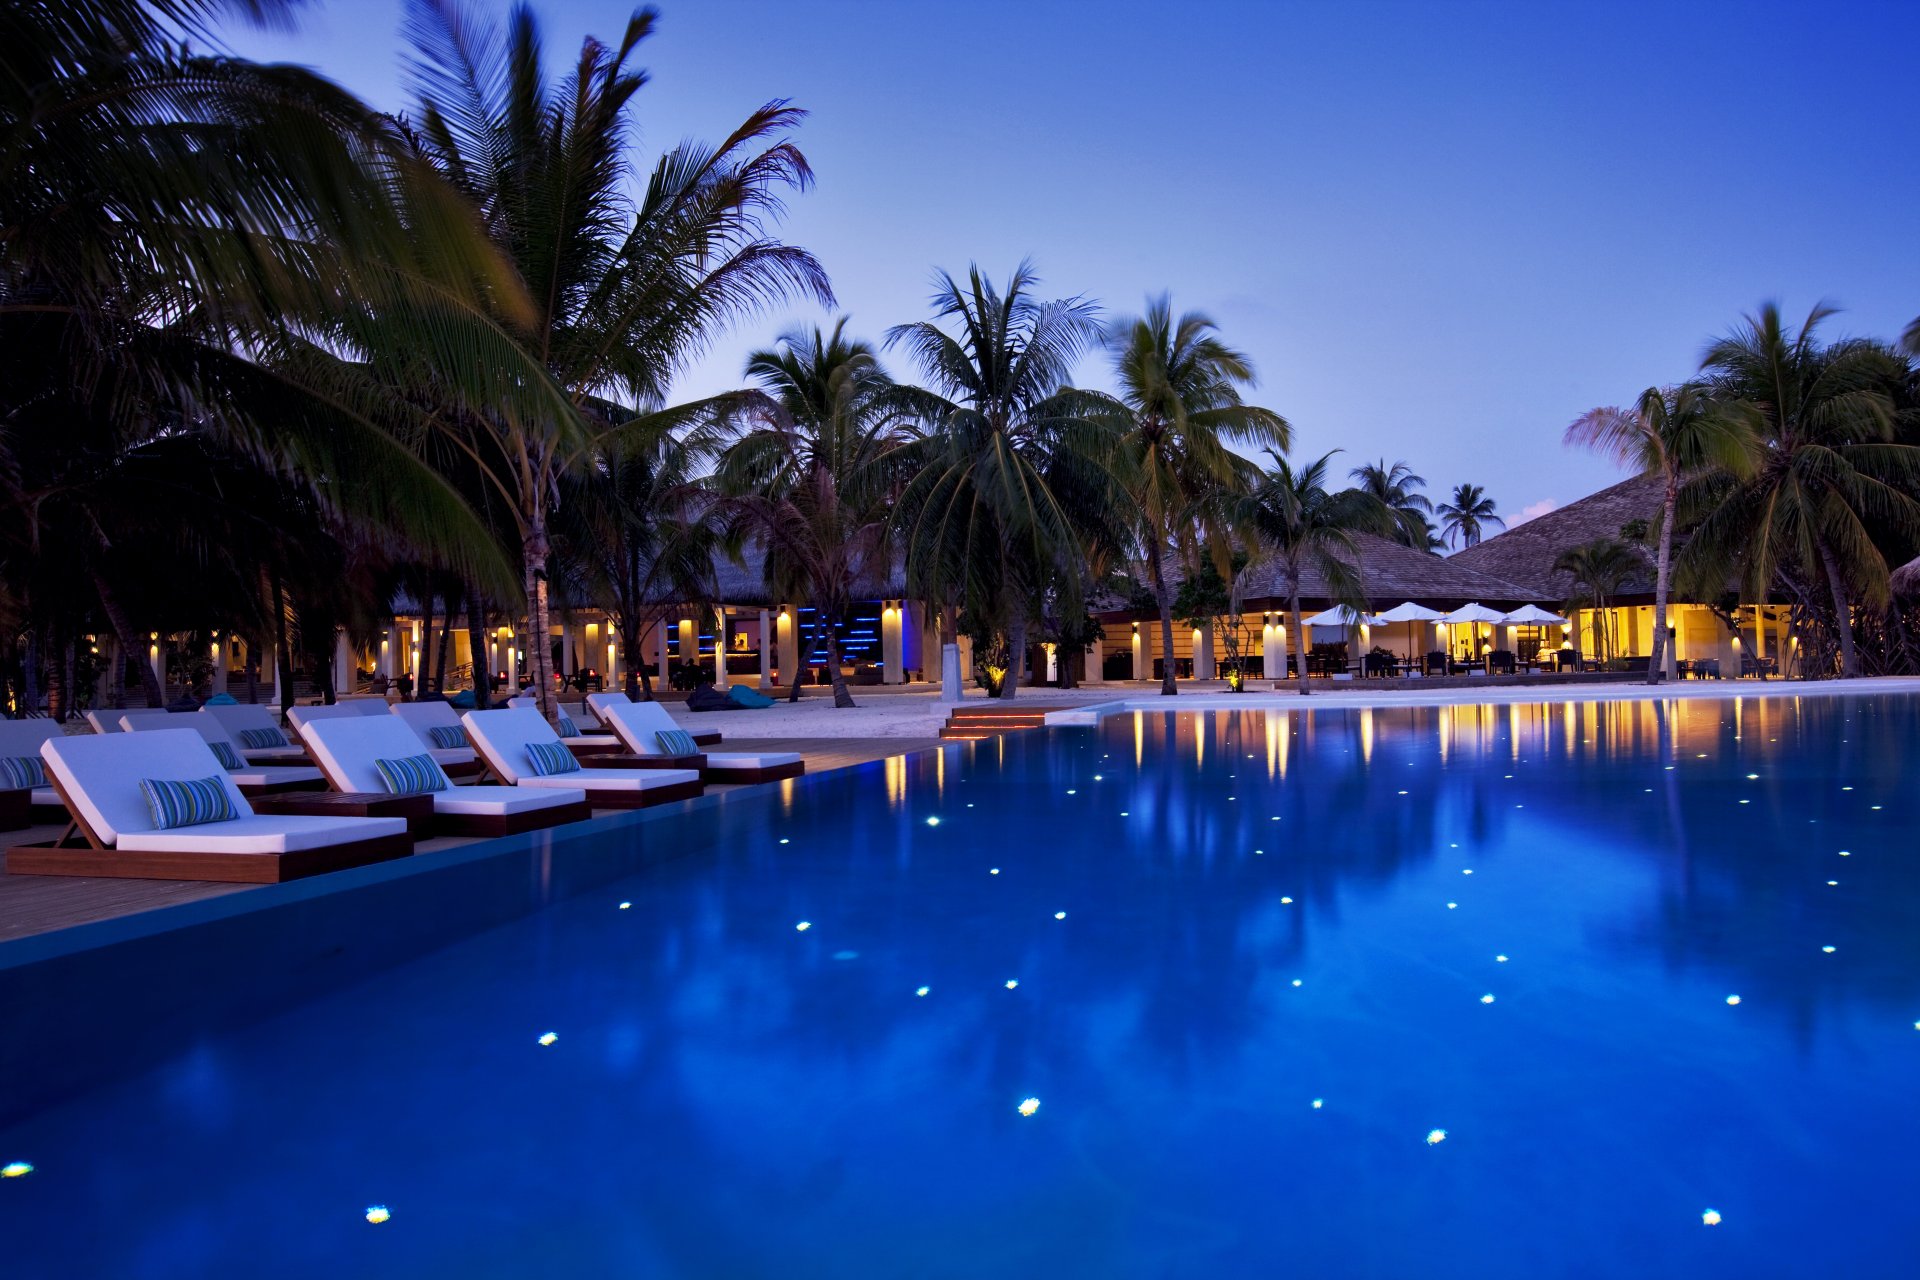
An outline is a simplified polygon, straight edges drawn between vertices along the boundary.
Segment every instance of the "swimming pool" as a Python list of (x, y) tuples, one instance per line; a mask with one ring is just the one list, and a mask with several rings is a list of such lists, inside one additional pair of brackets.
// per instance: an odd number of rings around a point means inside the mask
[[(0, 1127), (0, 1159), (34, 1167), (0, 1183), (0, 1270), (10, 1277), (782, 1276), (1907, 1276), (1919, 1244), (1920, 890), (1911, 763), (1920, 751), (1920, 698), (1736, 700), (1122, 717), (813, 777), (509, 858), (473, 858), (465, 877), (381, 880), (406, 908), (362, 915), (372, 941), (483, 917), (501, 922), (247, 1024), (191, 1031), (152, 1068), (40, 1105)], [(289, 888), (275, 936), (340, 925), (327, 891)], [(13, 1003), (0, 969), (0, 1034), (27, 1038), (79, 996)], [(658, 861), (603, 884), (566, 872), (640, 845)], [(160, 963), (115, 966), (112, 932), (92, 961), (140, 994)], [(163, 959), (198, 945), (187, 927), (138, 942)], [(234, 984), (252, 980), (244, 955), (221, 955)], [(519, 893), (541, 909), (505, 920)]]

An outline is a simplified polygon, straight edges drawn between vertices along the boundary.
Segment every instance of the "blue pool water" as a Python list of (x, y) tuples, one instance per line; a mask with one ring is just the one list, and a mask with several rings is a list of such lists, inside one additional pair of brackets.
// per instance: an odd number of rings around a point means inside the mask
[[(865, 767), (612, 833), (605, 840), (680, 842), (688, 853), (240, 1028), (184, 1045), (160, 1066), (41, 1108), (0, 1131), (0, 1161), (31, 1161), (30, 1175), (0, 1181), (0, 1273), (8, 1277), (1616, 1277), (1912, 1276), (1920, 1250), (1920, 868), (1914, 850), (1920, 698), (1701, 702), (1130, 717)], [(421, 894), (422, 916), (459, 907)]]

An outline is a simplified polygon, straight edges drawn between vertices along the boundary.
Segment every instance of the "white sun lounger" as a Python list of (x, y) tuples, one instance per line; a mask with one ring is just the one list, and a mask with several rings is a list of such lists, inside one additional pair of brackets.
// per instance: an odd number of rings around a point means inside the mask
[[(722, 753), (706, 752), (700, 769), (702, 778), (710, 782), (756, 783), (794, 777), (804, 773), (804, 758), (796, 753)], [(603, 703), (597, 710), (612, 727), (628, 750), (637, 756), (668, 756), (672, 754), (661, 747), (655, 736), (658, 731), (681, 728), (659, 703), (624, 702)]]
[[(583, 705), (592, 719), (594, 725), (609, 733), (615, 732), (602, 709), (614, 706), (632, 704), (633, 700), (624, 691), (612, 690), (587, 695)], [(723, 733), (717, 730), (696, 731), (689, 729), (697, 745), (704, 747), (719, 746), (723, 740)]]
[[(65, 802), (83, 844), (70, 843), (68, 836), (50, 845), (17, 846), (6, 853), (9, 873), (268, 883), (405, 856), (413, 848), (404, 819), (256, 815), (199, 734), (184, 728), (52, 738), (41, 747), (51, 781)], [(221, 778), (237, 818), (165, 830), (156, 827), (139, 783), (144, 779), (178, 781)]]
[[(309, 765), (275, 765), (253, 764), (249, 762), (244, 769), (227, 771), (227, 775), (246, 796), (259, 797), (288, 791), (325, 789), (326, 781), (321, 771)], [(121, 716), (121, 730), (128, 733), (159, 732), (182, 728), (195, 732), (207, 743), (223, 742), (244, 761), (246, 757), (240, 745), (217, 719), (197, 715), (168, 715), (158, 719), (150, 713), (141, 715), (129, 713)]]
[(464, 729), (459, 712), (445, 701), (398, 702), (391, 707), (392, 715), (414, 732), (424, 748), (451, 777), (465, 777), (478, 775), (483, 771), (478, 755), (470, 746), (443, 748), (434, 744), (429, 730), (436, 728)]
[[(19, 720), (0, 719), (0, 758), (31, 757), (43, 759), (42, 745), (49, 740), (66, 736), (61, 725), (48, 717)], [(48, 821), (66, 821), (65, 804), (51, 785), (30, 788), (30, 815), (33, 819)]]
[(307, 723), (313, 720), (344, 717), (387, 715), (388, 705), (384, 698), (369, 698), (342, 699), (333, 704), (318, 704), (289, 707), (286, 714), (288, 722), (298, 731)]
[[(444, 791), (432, 792), (435, 831), (439, 834), (501, 836), (583, 820), (591, 816), (585, 791), (579, 787), (449, 785)], [(426, 754), (417, 733), (395, 717), (348, 717), (310, 721), (300, 732), (336, 791), (363, 794), (383, 793), (387, 788), (376, 761)]]
[(703, 789), (699, 774), (693, 770), (598, 768), (547, 776), (533, 775), (526, 748), (531, 743), (561, 744), (557, 735), (537, 711), (520, 708), (468, 712), (464, 717), (470, 738), (491, 772), (506, 784), (542, 787), (583, 788), (593, 807), (636, 808), (698, 796)]
[(240, 747), (247, 760), (262, 764), (303, 763), (308, 759), (304, 750), (279, 723), (277, 713), (266, 704), (211, 704), (201, 707), (201, 714), (212, 716), (237, 740), (243, 731), (274, 730), (287, 738), (287, 745), (261, 748)]

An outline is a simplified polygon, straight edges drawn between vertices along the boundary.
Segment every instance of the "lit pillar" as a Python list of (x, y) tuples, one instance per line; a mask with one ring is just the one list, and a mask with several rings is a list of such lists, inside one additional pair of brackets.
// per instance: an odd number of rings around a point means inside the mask
[(1131, 623), (1130, 647), (1131, 651), (1132, 679), (1136, 681), (1143, 681), (1149, 678), (1151, 669), (1147, 647), (1148, 642), (1139, 622)]
[(1216, 675), (1216, 668), (1214, 648), (1214, 628), (1211, 619), (1192, 631), (1193, 649), (1193, 677), (1197, 680), (1213, 680)]
[(1091, 684), (1104, 683), (1104, 630), (1093, 638), (1087, 657), (1087, 667), (1084, 683)]
[(679, 657), (681, 662), (689, 666), (698, 666), (698, 639), (696, 623), (691, 619), (681, 619), (678, 623), (678, 637)]
[(773, 656), (773, 634), (770, 628), (771, 615), (769, 609), (761, 608), (758, 617), (758, 634), (757, 641), (760, 661), (759, 684), (762, 689), (770, 689), (774, 687), (772, 664)]
[(970, 678), (975, 668), (972, 637), (962, 633), (958, 638), (957, 646), (962, 685)]
[(729, 640), (726, 608), (718, 607), (715, 612), (714, 649), (714, 664), (715, 684), (717, 688), (726, 688), (730, 682), (727, 668), (727, 657)]
[(164, 694), (166, 682), (165, 642), (158, 632), (151, 632), (150, 637), (148, 659), (149, 665)]
[(670, 652), (669, 625), (664, 617), (657, 621), (654, 630), (656, 645), (656, 660), (657, 670), (656, 677), (661, 686), (666, 687), (670, 676)]
[(333, 659), (334, 675), (334, 686), (337, 693), (351, 693), (355, 691), (356, 663), (348, 636), (344, 628), (337, 628)]
[(212, 636), (210, 649), (212, 661), (212, 670), (209, 695), (226, 693), (228, 683), (228, 655), (227, 642), (223, 641), (219, 632), (215, 631)]
[(1284, 649), (1284, 628), (1276, 624), (1271, 613), (1263, 613), (1261, 638), (1263, 672), (1266, 677), (1276, 679), (1284, 675), (1285, 654)]
[(780, 608), (776, 623), (778, 643), (778, 672), (782, 682), (793, 683), (800, 671), (797, 613), (792, 607), (783, 604)]
[(1755, 624), (1755, 640), (1753, 657), (1757, 663), (1764, 662), (1768, 649), (1766, 631), (1767, 627), (1766, 608), (1764, 604), (1756, 604), (1754, 608)]
[(1043, 647), (1046, 655), (1045, 670), (1045, 677), (1048, 683), (1053, 683), (1057, 681), (1059, 676), (1059, 659), (1056, 643), (1045, 643)]
[(561, 625), (561, 674), (570, 677), (576, 674), (576, 660), (573, 630), (570, 621), (563, 621)]
[(265, 648), (266, 659), (271, 671), (272, 704), (283, 708), (287, 706), (290, 699), (290, 690), (283, 689), (281, 677), (282, 666), (277, 645), (269, 643)]
[(882, 680), (886, 685), (904, 683), (905, 650), (903, 628), (903, 611), (899, 600), (885, 600), (881, 614), (881, 650)]

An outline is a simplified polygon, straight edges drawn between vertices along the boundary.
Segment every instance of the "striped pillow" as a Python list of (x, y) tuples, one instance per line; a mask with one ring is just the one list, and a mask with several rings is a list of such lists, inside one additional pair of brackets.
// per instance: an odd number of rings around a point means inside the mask
[(231, 772), (243, 769), (247, 766), (244, 760), (230, 743), (222, 741), (209, 741), (208, 745), (223, 768)]
[(690, 732), (683, 729), (657, 730), (655, 736), (656, 743), (664, 754), (674, 756), (682, 756), (698, 754), (699, 748)]
[(396, 759), (375, 759), (375, 766), (388, 792), (395, 795), (440, 792), (448, 790), (451, 784), (445, 773), (430, 755), (422, 754)]
[(0, 758), (0, 791), (49, 786), (43, 759), (33, 756)]
[(467, 732), (463, 726), (429, 726), (428, 735), (434, 747), (440, 749), (468, 748), (470, 742)]
[(232, 804), (225, 781), (217, 776), (196, 780), (139, 780), (139, 786), (145, 797), (155, 828), (163, 830), (235, 820), (239, 817)]
[(264, 727), (265, 728), (241, 729), (237, 736), (244, 749), (259, 750), (290, 746), (289, 740), (278, 728)]
[(526, 745), (526, 753), (534, 776), (552, 776), (580, 771), (580, 765), (571, 752), (561, 743), (534, 742)]
[(568, 714), (563, 711), (558, 713), (555, 718), (554, 725), (556, 733), (562, 738), (572, 738), (580, 736), (578, 727)]

